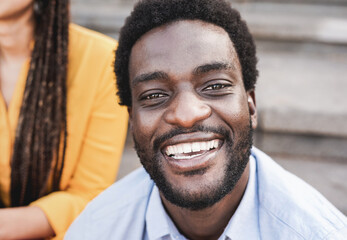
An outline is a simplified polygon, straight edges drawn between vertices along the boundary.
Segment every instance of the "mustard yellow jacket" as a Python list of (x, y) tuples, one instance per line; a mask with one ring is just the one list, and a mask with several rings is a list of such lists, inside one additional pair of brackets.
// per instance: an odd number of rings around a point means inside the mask
[[(69, 50), (67, 88), (67, 116), (68, 138), (65, 162), (60, 185), (61, 191), (52, 193), (30, 204), (40, 207), (45, 213), (50, 223), (57, 235), (55, 239), (62, 239), (65, 232), (74, 219), (83, 209), (88, 202), (114, 181), (118, 170), (127, 129), (127, 110), (117, 104), (114, 73), (112, 67), (114, 60), (115, 41), (103, 35), (76, 25), (71, 24), (69, 30)], [(11, 173), (10, 162), (14, 141), (14, 137), (30, 60), (29, 58), (22, 68), (12, 100), (7, 108), (0, 91), (0, 190), (1, 198), (6, 205), (10, 205), (10, 177)]]

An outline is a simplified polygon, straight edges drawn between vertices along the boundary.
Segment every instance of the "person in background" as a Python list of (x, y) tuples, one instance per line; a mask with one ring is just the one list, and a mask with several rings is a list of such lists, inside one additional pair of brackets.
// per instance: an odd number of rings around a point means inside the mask
[(56, 237), (61, 240), (70, 224), (90, 200), (114, 181), (119, 165), (127, 129), (127, 113), (125, 108), (119, 106), (115, 95), (112, 65), (114, 58), (115, 41), (103, 35), (69, 23), (69, 0), (2, 0), (0, 4), (0, 178), (0, 239), (23, 239)]

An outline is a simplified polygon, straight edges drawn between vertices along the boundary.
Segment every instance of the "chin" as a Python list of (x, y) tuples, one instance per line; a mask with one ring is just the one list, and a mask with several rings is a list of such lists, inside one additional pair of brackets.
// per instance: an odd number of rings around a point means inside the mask
[(238, 141), (233, 142), (227, 134), (221, 151), (217, 154), (213, 155), (212, 159), (202, 161), (202, 165), (193, 165), (196, 166), (201, 166), (196, 168), (187, 167), (181, 165), (177, 166), (173, 165), (165, 158), (160, 150), (154, 151), (150, 155), (148, 148), (134, 138), (135, 146), (136, 150), (142, 164), (153, 180), (166, 200), (179, 207), (194, 210), (201, 210), (212, 206), (218, 202), (234, 189), (241, 177), (246, 167), (249, 160), (250, 152), (252, 145), (252, 129), (250, 124), (241, 130)]

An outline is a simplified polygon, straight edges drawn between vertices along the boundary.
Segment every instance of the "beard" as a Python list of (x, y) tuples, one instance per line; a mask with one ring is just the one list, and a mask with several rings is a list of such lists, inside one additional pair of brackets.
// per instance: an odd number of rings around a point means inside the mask
[[(201, 210), (212, 206), (232, 191), (241, 177), (248, 163), (253, 141), (253, 132), (251, 120), (249, 120), (249, 124), (240, 129), (237, 141), (233, 141), (230, 132), (222, 127), (208, 127), (197, 125), (190, 129), (186, 129), (178, 128), (155, 139), (153, 146), (152, 155), (147, 143), (140, 144), (133, 133), (133, 137), (137, 154), (143, 166), (157, 186), (160, 191), (168, 201), (177, 206), (191, 210)], [(162, 142), (177, 135), (192, 132), (206, 132), (219, 134), (223, 136), (225, 140), (226, 155), (227, 161), (222, 177), (212, 185), (202, 185), (200, 193), (193, 193), (178, 187), (173, 186), (167, 179), (163, 170), (162, 163), (160, 155), (162, 154), (159, 147)], [(184, 173), (185, 176), (192, 176), (196, 174), (202, 175), (209, 169), (202, 169)]]

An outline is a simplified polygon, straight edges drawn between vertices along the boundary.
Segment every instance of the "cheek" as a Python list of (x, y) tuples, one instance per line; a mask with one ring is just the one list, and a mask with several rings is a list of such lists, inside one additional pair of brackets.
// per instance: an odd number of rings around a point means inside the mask
[(146, 143), (150, 143), (154, 135), (155, 135), (157, 131), (160, 127), (160, 123), (161, 115), (157, 113), (145, 111), (138, 110), (134, 109), (131, 121), (133, 134), (139, 141), (146, 141)]
[(232, 96), (231, 98), (224, 101), (220, 104), (214, 107), (215, 111), (216, 114), (221, 118), (230, 126), (233, 128), (237, 127), (237, 125), (242, 124), (248, 124), (249, 122), (249, 111), (247, 103), (247, 99), (241, 96), (236, 99), (236, 96)]

